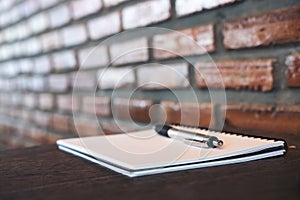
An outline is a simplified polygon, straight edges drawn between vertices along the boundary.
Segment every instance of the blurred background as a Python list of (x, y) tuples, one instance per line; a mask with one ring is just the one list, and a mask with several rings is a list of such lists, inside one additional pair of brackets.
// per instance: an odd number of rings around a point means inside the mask
[(221, 130), (276, 137), (277, 134), (290, 134), (300, 137), (300, 0), (275, 1), (271, 0), (147, 0), (0, 0), (0, 149), (19, 148), (53, 143), (60, 138), (120, 133), (137, 129), (155, 122), (179, 123)]

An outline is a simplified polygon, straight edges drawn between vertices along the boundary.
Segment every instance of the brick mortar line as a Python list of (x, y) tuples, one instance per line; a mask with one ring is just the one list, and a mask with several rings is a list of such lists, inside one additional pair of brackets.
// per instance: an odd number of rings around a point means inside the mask
[[(43, 126), (37, 125), (33, 123), (28, 122), (25, 120), (23, 120), (24, 122), (25, 123), (21, 125), (25, 125), (21, 127), (24, 128), (30, 131), (30, 129), (38, 129), (44, 131), (45, 131), (49, 134), (50, 132), (52, 136), (53, 135), (66, 136), (70, 135), (69, 136), (73, 135), (76, 136), (77, 134), (72, 133), (68, 133), (54, 129), (45, 127)], [(12, 122), (8, 122), (8, 123), (4, 125), (8, 125), (13, 128), (18, 129), (19, 127)], [(21, 136), (26, 136), (32, 139), (34, 139), (33, 138), (25, 134)], [(10, 121), (15, 121), (15, 119), (14, 119)], [(20, 120), (19, 118), (18, 121)], [(0, 126), (1, 128), (1, 123)]]
[[(254, 103), (250, 100), (252, 99), (259, 95), (260, 99), (260, 100), (255, 102), (255, 104), (263, 104), (284, 105), (290, 105), (290, 103), (294, 103), (299, 104), (299, 101), (296, 101), (293, 97), (297, 98), (300, 95), (297, 95), (297, 91), (300, 90), (295, 88), (296, 89), (282, 90), (277, 91), (279, 92), (271, 93), (249, 92), (243, 91), (243, 96), (246, 98), (240, 98), (238, 102), (252, 104)], [(47, 110), (41, 109), (38, 108), (40, 107), (31, 107), (20, 105), (15, 106), (10, 104), (4, 104), (12, 108), (19, 108), (17, 109), (24, 108), (33, 111), (40, 111), (47, 112)], [(225, 92), (230, 94), (227, 95), (227, 103), (234, 103), (235, 95), (238, 95), (242, 92), (238, 91), (234, 91), (233, 90), (229, 91)], [(158, 99), (148, 96), (147, 91), (142, 93), (143, 98), (135, 98), (138, 99), (150, 99), (156, 101), (161, 101), (168, 100), (175, 101), (176, 99), (171, 98), (166, 98), (166, 97)], [(202, 93), (204, 92), (202, 92), (196, 91), (196, 94), (198, 94), (200, 98), (199, 101), (209, 102), (211, 101), (205, 101), (205, 99)], [(288, 100), (284, 98), (279, 98), (279, 103), (277, 97), (277, 101), (275, 102), (272, 100), (276, 97), (286, 96), (286, 95), (290, 95), (288, 99), (292, 99), (290, 101), (286, 101)], [(112, 91), (108, 91), (106, 95), (102, 95), (99, 97), (110, 97), (109, 93)], [(183, 95), (189, 91), (180, 92), (180, 95)], [(121, 95), (115, 98), (122, 98), (126, 97), (126, 95), (124, 96)], [(63, 113), (67, 113), (66, 114), (70, 113), (70, 111), (63, 111)], [(82, 113), (82, 109), (81, 107), (80, 111), (76, 112), (77, 113)], [(53, 112), (55, 112), (59, 111), (58, 109), (54, 109)], [(190, 102), (187, 100), (183, 102)], [(232, 95), (235, 94), (233, 99)], [(82, 102), (80, 105), (83, 106)], [(205, 92), (207, 94), (208, 96), (208, 92)], [(164, 92), (166, 91), (161, 91)], [(50, 93), (45, 93), (48, 94)]]
[[(299, 42), (293, 43), (279, 44), (271, 47), (269, 46), (264, 46), (249, 48), (240, 49), (232, 50), (227, 50), (223, 52), (216, 48), (216, 52), (209, 53), (210, 56), (214, 58), (222, 58), (222, 57), (226, 51), (226, 58), (229, 59), (236, 59), (240, 58), (240, 59), (263, 58), (270, 58), (270, 56), (277, 57), (274, 53), (278, 51), (278, 55), (282, 55), (282, 52), (286, 52), (287, 49), (292, 52), (291, 47), (293, 47), (294, 51), (300, 51), (300, 46), (298, 46)], [(83, 48), (92, 47), (90, 43), (86, 43), (82, 45), (77, 45), (72, 47), (64, 48), (51, 51), (30, 56), (25, 56), (8, 59), (0, 61), (0, 64), (3, 63), (14, 60), (30, 59), (42, 56), (50, 56), (53, 54), (66, 51), (71, 50), (77, 51)], [(171, 63), (178, 62), (182, 60), (178, 57), (174, 58), (160, 59), (156, 59), (152, 57), (149, 61), (143, 62), (139, 62), (124, 64), (112, 65), (115, 67), (121, 67), (130, 65), (135, 64), (140, 64), (147, 63), (153, 61), (164, 63), (170, 62)], [(184, 56), (193, 60), (199, 61), (203, 60), (200, 58), (204, 58), (207, 56), (204, 54), (198, 55)], [(266, 54), (257, 58), (262, 52)], [(153, 55), (153, 51), (151, 49), (152, 53)], [(92, 68), (88, 70), (93, 70)], [(229, 58), (228, 55), (231, 57)], [(147, 39), (150, 40), (150, 38)], [(117, 44), (119, 43), (114, 43)], [(99, 67), (102, 68), (104, 67)]]
[[(65, 95), (71, 95), (70, 91), (68, 92), (61, 92), (63, 93), (55, 92), (56, 93), (49, 91), (38, 92), (30, 91), (21, 91), (17, 93), (21, 95), (32, 94), (36, 95), (45, 94), (53, 94), (54, 96)], [(242, 92), (247, 94), (260, 95), (269, 95), (274, 94), (276, 93), (270, 92), (265, 92), (248, 90), (238, 91), (230, 89), (227, 89), (226, 92), (237, 93), (237, 94)], [(281, 93), (283, 94), (292, 92), (293, 93), (298, 93), (299, 88), (285, 88), (287, 89), (282, 89), (274, 90), (274, 92)], [(100, 96), (111, 96), (111, 94), (113, 90), (112, 89), (111, 89), (104, 90), (97, 90), (95, 94)], [(84, 95), (93, 95), (94, 93), (89, 91), (85, 93), (85, 90), (80, 90), (82, 91), (76, 91), (78, 92), (74, 94), (77, 96)], [(122, 98), (123, 94), (124, 95), (128, 94), (131, 90), (122, 89), (118, 89)], [(0, 91), (1, 94), (16, 94), (15, 91)], [(206, 89), (200, 89), (196, 87), (195, 86), (196, 91), (203, 92), (210, 92)], [(144, 90), (141, 92), (146, 93), (151, 93), (154, 91), (152, 90)], [(189, 91), (184, 91), (181, 89), (174, 89), (174, 91), (179, 92), (187, 92)], [(154, 90), (157, 92), (165, 93), (166, 90)], [(219, 89), (214, 89), (214, 91), (217, 91), (221, 89)]]

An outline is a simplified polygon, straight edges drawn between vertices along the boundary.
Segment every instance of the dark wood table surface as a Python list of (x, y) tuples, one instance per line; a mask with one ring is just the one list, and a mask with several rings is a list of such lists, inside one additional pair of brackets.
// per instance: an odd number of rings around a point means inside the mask
[(299, 136), (285, 136), (290, 148), (285, 156), (237, 164), (168, 173), (134, 178), (127, 177), (82, 159), (61, 151), (54, 145), (12, 150), (8, 150), (0, 152), (0, 199), (84, 199), (88, 200), (93, 199), (172, 199), (227, 199), (231, 198), (238, 199), (300, 199), (300, 141)]

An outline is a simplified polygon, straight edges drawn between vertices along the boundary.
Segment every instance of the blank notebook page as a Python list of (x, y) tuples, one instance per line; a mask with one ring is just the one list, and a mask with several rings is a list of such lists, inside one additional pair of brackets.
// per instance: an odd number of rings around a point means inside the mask
[(95, 158), (129, 170), (135, 170), (146, 169), (198, 162), (218, 159), (255, 152), (268, 148), (276, 147), (285, 145), (283, 141), (266, 140), (264, 139), (247, 137), (233, 134), (219, 133), (214, 133), (219, 139), (223, 140), (224, 144), (221, 148), (201, 148), (190, 145), (180, 141), (158, 135), (154, 130), (146, 130), (131, 133), (107, 136), (101, 136), (78, 138), (66, 139), (57, 141), (58, 145), (69, 148), (88, 155)]

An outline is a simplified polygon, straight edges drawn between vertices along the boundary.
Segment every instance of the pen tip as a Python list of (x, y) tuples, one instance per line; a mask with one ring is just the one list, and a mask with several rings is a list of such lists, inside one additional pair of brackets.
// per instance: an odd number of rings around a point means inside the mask
[[(212, 144), (210, 144), (211, 147), (219, 147), (223, 145), (223, 141), (222, 140), (218, 140), (214, 137), (212, 137), (216, 139), (216, 140), (213, 141)], [(213, 145), (214, 146), (212, 146), (212, 145)]]
[(218, 141), (218, 146), (222, 146), (223, 145), (223, 141), (221, 140)]

